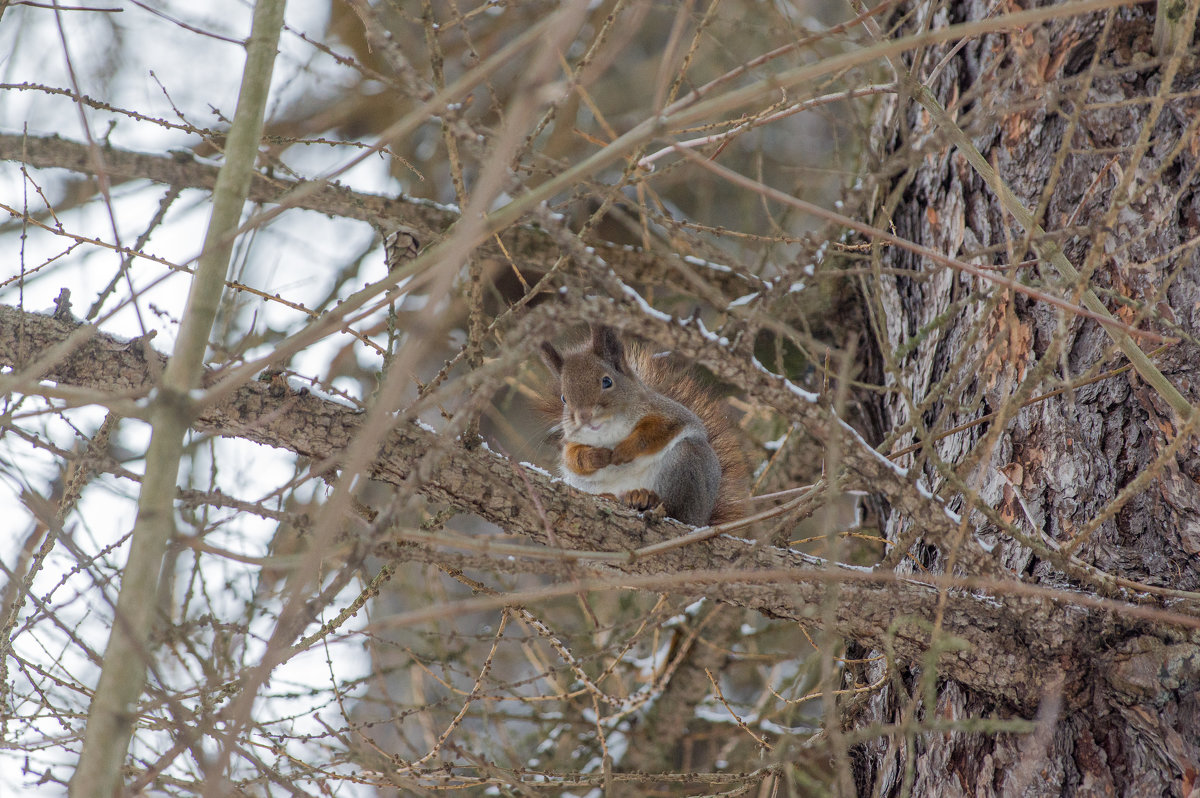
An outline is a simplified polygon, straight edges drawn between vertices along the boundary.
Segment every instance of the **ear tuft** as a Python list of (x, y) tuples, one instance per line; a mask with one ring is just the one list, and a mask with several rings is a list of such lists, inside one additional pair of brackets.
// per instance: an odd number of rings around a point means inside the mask
[(617, 332), (613, 327), (606, 325), (594, 325), (591, 330), (592, 334), (591, 347), (593, 354), (619, 372), (629, 374), (625, 362), (624, 347)]
[(560, 353), (548, 342), (544, 342), (540, 348), (540, 355), (543, 362), (556, 377), (560, 376), (563, 364), (563, 359)]

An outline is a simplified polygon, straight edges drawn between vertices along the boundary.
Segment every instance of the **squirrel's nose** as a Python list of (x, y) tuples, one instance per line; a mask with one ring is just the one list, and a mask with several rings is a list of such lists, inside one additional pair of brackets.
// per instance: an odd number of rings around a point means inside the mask
[(591, 409), (582, 408), (575, 411), (575, 415), (576, 423), (581, 426), (584, 426), (590, 423), (593, 414)]

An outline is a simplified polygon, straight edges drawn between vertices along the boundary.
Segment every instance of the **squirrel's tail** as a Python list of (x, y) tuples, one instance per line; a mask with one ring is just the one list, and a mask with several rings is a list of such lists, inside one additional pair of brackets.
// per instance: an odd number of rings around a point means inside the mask
[(701, 419), (708, 433), (708, 439), (716, 454), (721, 468), (721, 480), (715, 505), (709, 523), (714, 525), (746, 516), (746, 501), (749, 495), (749, 471), (744, 451), (741, 444), (742, 437), (729, 417), (728, 403), (713, 395), (712, 389), (671, 363), (669, 357), (656, 355), (641, 346), (626, 342), (626, 359), (648, 387), (687, 407)]

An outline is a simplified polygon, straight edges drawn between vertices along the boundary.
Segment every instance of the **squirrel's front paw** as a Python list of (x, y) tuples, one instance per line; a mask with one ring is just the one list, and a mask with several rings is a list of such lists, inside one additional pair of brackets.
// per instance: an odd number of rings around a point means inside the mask
[(573, 473), (584, 475), (589, 475), (600, 469), (610, 465), (612, 460), (612, 450), (607, 448), (589, 446), (576, 443), (569, 443), (565, 450), (565, 465)]
[(662, 506), (661, 498), (653, 491), (648, 489), (635, 489), (621, 494), (621, 501), (631, 507), (640, 511), (645, 511), (654, 509)]
[(637, 457), (637, 453), (631, 453), (623, 446), (619, 445), (611, 450), (611, 460), (609, 464), (614, 466), (623, 465), (634, 461)]
[(612, 461), (612, 450), (607, 448), (588, 447), (581, 454), (581, 463), (587, 471), (595, 471), (610, 465)]

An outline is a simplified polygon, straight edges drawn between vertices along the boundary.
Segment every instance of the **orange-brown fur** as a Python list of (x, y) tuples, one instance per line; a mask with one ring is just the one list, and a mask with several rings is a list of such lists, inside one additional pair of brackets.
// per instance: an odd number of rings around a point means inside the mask
[(653, 413), (642, 418), (626, 438), (610, 450), (602, 447), (593, 447), (577, 443), (567, 443), (565, 447), (565, 464), (571, 471), (588, 476), (603, 467), (631, 462), (638, 456), (656, 453), (668, 444), (681, 429), (680, 423)]
[(618, 465), (630, 462), (639, 456), (656, 453), (668, 444), (679, 432), (683, 425), (678, 422), (652, 413), (641, 418), (629, 435), (613, 448), (612, 464)]
[(567, 442), (564, 448), (564, 460), (566, 467), (576, 474), (589, 475), (613, 463), (613, 450), (600, 447), (594, 447), (579, 443)]
[[(703, 422), (721, 467), (721, 479), (716, 504), (708, 523), (717, 524), (745, 516), (744, 503), (749, 493), (749, 472), (737, 429), (728, 418), (726, 403), (695, 378), (640, 346), (626, 341), (625, 354), (630, 366), (648, 387), (690, 408)], [(571, 470), (581, 474), (590, 474), (608, 465), (628, 462), (640, 455), (655, 453), (674, 437), (679, 428), (660, 416), (647, 416), (641, 420), (630, 435), (614, 448), (609, 460), (608, 450), (575, 443), (565, 444), (565, 463)], [(536, 409), (555, 424), (562, 419), (561, 390), (557, 380), (551, 380), (542, 391)]]

